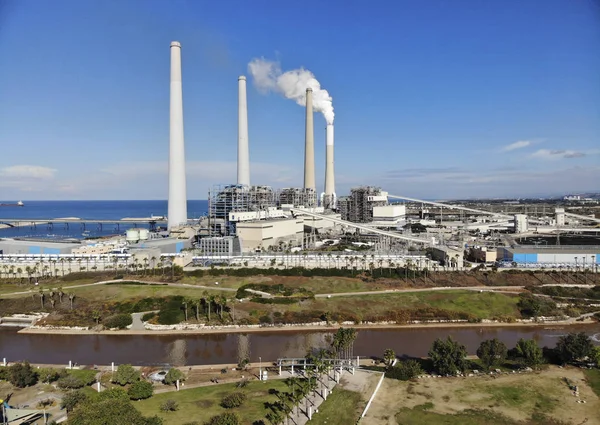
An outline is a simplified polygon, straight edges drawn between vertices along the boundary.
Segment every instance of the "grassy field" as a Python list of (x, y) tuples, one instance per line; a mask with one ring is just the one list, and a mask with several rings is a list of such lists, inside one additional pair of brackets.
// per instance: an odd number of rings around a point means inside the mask
[[(191, 421), (197, 421), (203, 423), (212, 417), (226, 411), (236, 412), (244, 424), (251, 424), (255, 421), (263, 419), (268, 411), (265, 407), (264, 403), (276, 401), (276, 396), (269, 394), (270, 388), (286, 392), (287, 388), (282, 380), (273, 380), (267, 382), (251, 381), (244, 389), (237, 389), (235, 384), (227, 384), (182, 390), (183, 391), (157, 394), (146, 400), (134, 402), (134, 406), (146, 416), (157, 415), (164, 419), (164, 425), (179, 425)], [(240, 408), (226, 409), (220, 406), (221, 398), (235, 391), (244, 391), (247, 396), (247, 400)], [(160, 411), (160, 405), (167, 400), (175, 400), (179, 406), (178, 411), (166, 413)]]
[(91, 301), (120, 301), (150, 297), (160, 297), (176, 295), (180, 295), (192, 298), (201, 298), (205, 292), (214, 295), (224, 295), (230, 299), (236, 294), (233, 292), (227, 292), (215, 290), (208, 290), (204, 288), (190, 288), (160, 285), (124, 285), (112, 284), (106, 285), (88, 286), (70, 290), (78, 296), (83, 297)]
[(359, 393), (342, 389), (338, 389), (320, 405), (318, 413), (314, 414), (310, 424), (313, 425), (350, 425), (355, 424), (361, 413), (357, 407), (362, 400), (361, 394)]
[(591, 369), (589, 370), (584, 370), (584, 373), (588, 383), (597, 396), (600, 397), (600, 369)]
[[(570, 367), (561, 368), (552, 365), (543, 371), (525, 374), (509, 374), (496, 377), (487, 376), (464, 378), (421, 379), (413, 382), (403, 382), (385, 379), (368, 413), (372, 425), (387, 425), (394, 416), (398, 424), (431, 424), (504, 425), (587, 424), (600, 423), (600, 399), (585, 382), (584, 371), (578, 368)], [(565, 378), (579, 387), (579, 396), (575, 396), (566, 383)], [(583, 399), (587, 403), (577, 403)]]

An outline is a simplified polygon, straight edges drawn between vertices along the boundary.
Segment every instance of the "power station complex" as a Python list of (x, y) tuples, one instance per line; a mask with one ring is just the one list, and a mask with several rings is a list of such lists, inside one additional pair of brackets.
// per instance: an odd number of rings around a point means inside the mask
[(265, 258), (281, 266), (300, 265), (299, 256), (290, 255), (301, 252), (305, 255), (303, 266), (323, 266), (321, 258), (327, 256), (330, 267), (335, 254), (337, 267), (340, 262), (351, 265), (349, 258), (372, 256), (372, 261), (386, 261), (401, 265), (411, 262), (427, 268), (435, 266), (472, 267), (478, 263), (509, 264), (521, 267), (583, 267), (595, 269), (600, 262), (600, 205), (597, 199), (584, 202), (579, 198), (557, 201), (470, 201), (436, 202), (390, 194), (379, 187), (367, 185), (353, 188), (347, 196), (338, 196), (335, 187), (334, 154), (334, 125), (328, 121), (325, 136), (325, 174), (321, 193), (316, 183), (313, 99), (313, 89), (305, 87), (305, 113), (304, 178), (302, 187), (275, 188), (252, 181), (250, 165), (246, 76), (238, 77), (238, 123), (237, 182), (213, 187), (209, 193), (209, 208), (206, 216), (188, 220), (187, 208), (182, 91), (181, 43), (173, 41), (170, 46), (170, 126), (169, 155), (168, 234), (153, 237), (131, 230), (124, 241), (84, 246), (39, 246), (23, 250), (22, 241), (0, 241), (0, 256), (26, 254), (89, 255), (107, 255), (115, 252), (115, 245), (122, 256), (129, 252), (145, 253), (146, 261), (157, 256), (177, 256), (182, 264), (267, 265)]

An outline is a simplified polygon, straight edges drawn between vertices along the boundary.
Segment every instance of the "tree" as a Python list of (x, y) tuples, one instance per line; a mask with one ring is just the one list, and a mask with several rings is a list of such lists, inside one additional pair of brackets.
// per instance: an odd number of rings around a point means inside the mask
[(112, 381), (122, 386), (133, 383), (134, 382), (139, 381), (140, 377), (140, 373), (136, 370), (129, 364), (122, 364), (118, 366), (117, 371)]
[(67, 413), (72, 412), (76, 406), (87, 399), (87, 396), (83, 392), (79, 391), (70, 391), (65, 394), (62, 399), (61, 404), (61, 408), (66, 409)]
[(517, 304), (517, 306), (523, 315), (527, 316), (534, 317), (534, 318), (538, 316), (542, 308), (541, 303), (535, 296), (530, 293), (523, 292), (519, 296), (519, 301)]
[(486, 369), (489, 370), (491, 366), (497, 365), (505, 359), (507, 355), (507, 349), (504, 343), (495, 338), (494, 339), (482, 341), (476, 353), (481, 360)]
[(129, 388), (127, 392), (130, 399), (135, 400), (147, 399), (153, 395), (153, 386), (150, 382), (144, 381), (135, 381)]
[(205, 425), (240, 425), (240, 419), (235, 413), (226, 412), (219, 415), (211, 417)]
[(561, 336), (558, 341), (556, 348), (559, 354), (560, 359), (565, 363), (568, 363), (581, 360), (591, 355), (593, 352), (594, 347), (591, 340), (583, 331), (579, 333), (570, 333), (565, 336)]
[(596, 365), (599, 369), (600, 367), (600, 348), (599, 346), (595, 346), (590, 356), (591, 360), (596, 363)]
[(70, 307), (72, 311), (73, 308), (73, 303), (75, 298), (75, 294), (73, 293), (69, 293), (68, 295), (70, 302)]
[(523, 364), (531, 367), (539, 365), (543, 362), (543, 352), (542, 350), (533, 339), (527, 340), (521, 338), (517, 343), (514, 350), (514, 356)]
[(465, 370), (466, 366), (466, 361), (467, 351), (465, 346), (455, 341), (452, 337), (448, 336), (447, 340), (443, 340), (439, 338), (435, 340), (428, 354), (432, 361), (434, 367), (440, 375), (456, 374), (459, 371)]
[(185, 375), (179, 369), (175, 368), (171, 368), (167, 373), (165, 376), (164, 381), (167, 385), (171, 385), (175, 384), (177, 380), (181, 381), (185, 379)]
[(396, 354), (395, 354), (394, 350), (390, 349), (386, 349), (384, 352), (384, 361), (387, 367), (391, 366), (396, 358)]
[(22, 363), (16, 363), (8, 368), (8, 379), (14, 387), (23, 388), (34, 385), (38, 382), (38, 375), (28, 362)]

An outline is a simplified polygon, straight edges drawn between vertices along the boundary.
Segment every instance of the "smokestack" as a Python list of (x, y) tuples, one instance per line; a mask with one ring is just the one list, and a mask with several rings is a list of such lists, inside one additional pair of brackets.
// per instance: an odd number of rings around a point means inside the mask
[(170, 89), (170, 139), (169, 162), (169, 188), (168, 211), (168, 229), (187, 223), (187, 209), (186, 186), (184, 142), (183, 121), (182, 90), (181, 63), (181, 44), (175, 41), (170, 44), (171, 62)]
[(309, 189), (316, 190), (314, 164), (314, 139), (313, 116), (312, 88), (306, 88), (306, 116), (305, 139), (305, 153), (304, 176), (304, 188)]
[(249, 146), (248, 141), (248, 128), (247, 107), (246, 84), (246, 77), (241, 75), (238, 79), (238, 158), (237, 181), (238, 185), (242, 185), (249, 186), (250, 184)]
[(324, 201), (323, 206), (330, 209), (335, 207), (335, 191), (334, 168), (334, 128), (333, 124), (327, 124), (326, 131), (326, 157)]

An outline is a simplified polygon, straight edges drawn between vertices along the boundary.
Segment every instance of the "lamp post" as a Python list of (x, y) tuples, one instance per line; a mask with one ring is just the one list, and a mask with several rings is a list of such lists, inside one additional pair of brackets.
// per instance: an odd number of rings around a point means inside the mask
[(259, 357), (259, 380), (263, 381), (262, 380), (262, 360), (260, 356)]

